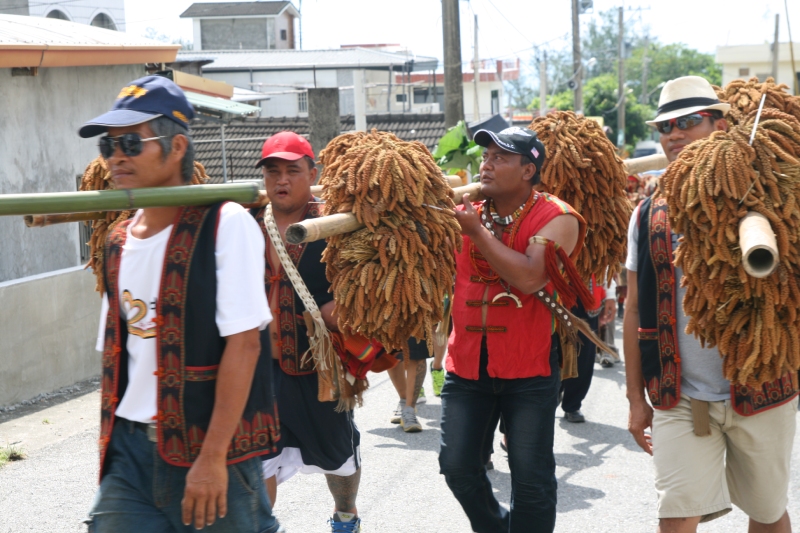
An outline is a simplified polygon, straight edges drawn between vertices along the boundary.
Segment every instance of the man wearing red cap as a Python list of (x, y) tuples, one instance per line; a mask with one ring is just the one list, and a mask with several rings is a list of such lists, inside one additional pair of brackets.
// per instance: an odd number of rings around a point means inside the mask
[[(306, 306), (296, 291), (280, 259), (280, 254), (293, 263), (317, 306), (328, 329), (337, 332), (337, 320), (333, 317), (334, 303), (321, 258), (326, 245), (324, 241), (292, 245), (285, 242), (285, 228), (294, 223), (321, 216), (321, 202), (311, 195), (310, 187), (316, 181), (317, 175), (312, 147), (306, 139), (292, 132), (280, 132), (264, 142), (261, 159), (256, 166), (262, 170), (271, 208), (263, 208), (254, 214), (265, 235), (266, 243), (266, 269), (265, 282), (268, 301), (275, 317), (268, 332), (274, 358), (275, 392), (278, 399), (281, 437), (278, 453), (267, 457), (263, 463), (264, 476), (274, 505), (277, 485), (297, 473), (324, 473), (335, 502), (335, 513), (330, 522), (334, 533), (361, 532), (355, 502), (360, 479), (360, 434), (355, 425), (352, 411), (336, 412), (336, 402), (319, 401), (320, 393), (313, 357), (304, 357), (309, 349), (308, 331), (303, 316)], [(270, 237), (268, 228), (274, 224), (281, 238), (276, 242)]]

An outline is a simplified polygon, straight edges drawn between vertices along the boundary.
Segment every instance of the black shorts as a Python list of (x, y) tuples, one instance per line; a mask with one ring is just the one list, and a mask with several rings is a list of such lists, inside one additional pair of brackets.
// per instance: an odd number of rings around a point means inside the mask
[(318, 377), (316, 373), (298, 376), (289, 375), (280, 369), (278, 361), (274, 360), (274, 375), (279, 377), (274, 380), (280, 426), (280, 436), (277, 453), (263, 456), (264, 461), (279, 454), (285, 448), (299, 448), (304, 465), (315, 466), (323, 470), (330, 471), (336, 470), (353, 456), (358, 467), (360, 460), (358, 449), (360, 444), (360, 433), (355, 425), (353, 411), (335, 412), (338, 402), (334, 401), (322, 402), (318, 400)]
[[(423, 361), (428, 358), (432, 358), (434, 356), (428, 350), (427, 343), (423, 340), (419, 340), (412, 337), (407, 343), (407, 349), (405, 353), (408, 355), (407, 359), (413, 361)], [(398, 360), (402, 361), (406, 358), (403, 352), (397, 352), (395, 355)]]

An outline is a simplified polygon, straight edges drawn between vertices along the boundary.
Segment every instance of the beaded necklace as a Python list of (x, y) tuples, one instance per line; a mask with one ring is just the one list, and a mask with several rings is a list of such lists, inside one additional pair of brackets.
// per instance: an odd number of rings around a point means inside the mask
[[(518, 308), (522, 306), (521, 301), (510, 290), (510, 286), (502, 280), (500, 276), (493, 271), (486, 260), (475, 247), (474, 242), (470, 239), (469, 254), (471, 263), (478, 276), (480, 282), (488, 285), (501, 284), (505, 292), (497, 295), (493, 301), (503, 297), (509, 297), (515, 300)], [(525, 217), (532, 209), (539, 197), (539, 195), (534, 189), (527, 201), (514, 213), (510, 216), (513, 221), (507, 246), (513, 249), (515, 238)], [(482, 223), (493, 236), (502, 242), (502, 236), (498, 235), (486, 214), (486, 210), (491, 210), (491, 200), (486, 200), (479, 206), (478, 210)], [(510, 217), (501, 217), (505, 219)], [(508, 231), (507, 227), (504, 232)]]

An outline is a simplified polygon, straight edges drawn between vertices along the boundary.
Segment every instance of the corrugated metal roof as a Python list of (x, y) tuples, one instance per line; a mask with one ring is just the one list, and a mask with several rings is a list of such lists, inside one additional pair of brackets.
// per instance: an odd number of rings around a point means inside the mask
[(126, 33), (73, 22), (50, 18), (15, 15), (0, 15), (0, 48), (22, 46), (60, 46), (79, 47), (83, 46), (98, 47), (173, 47), (177, 50), (178, 46), (169, 45), (153, 40), (136, 36)]
[[(281, 131), (291, 131), (307, 137), (310, 132), (308, 119), (304, 117), (270, 117), (239, 119), (226, 123), (225, 133), (229, 180), (262, 180), (261, 172), (253, 167), (260, 157), (263, 142), (269, 137)], [(417, 140), (426, 145), (432, 151), (441, 137), (445, 133), (444, 114), (383, 114), (367, 115), (367, 128), (391, 132), (404, 140)], [(191, 131), (195, 144), (195, 158), (204, 165), (212, 183), (221, 183), (223, 176), (221, 145), (220, 124), (196, 120), (191, 124)], [(350, 115), (341, 117), (341, 132), (354, 131), (354, 117)]]
[[(436, 69), (438, 62), (438, 58), (393, 53), (361, 48), (344, 48), (325, 50), (243, 50), (201, 51), (204, 56), (214, 58), (214, 62), (202, 67), (202, 71), (245, 70), (279, 70), (336, 69), (387, 69), (391, 66), (396, 70), (403, 70), (404, 66), (410, 65), (412, 71)], [(185, 54), (178, 54), (178, 61), (182, 60)]]
[(234, 115), (241, 116), (260, 111), (260, 107), (246, 104), (234, 101), (189, 91), (184, 91), (187, 98), (192, 105), (200, 110), (204, 109)]
[(217, 17), (252, 16), (267, 15), (278, 15), (292, 2), (284, 1), (258, 1), (256, 2), (224, 2), (194, 3), (183, 13), (179, 17), (184, 18)]

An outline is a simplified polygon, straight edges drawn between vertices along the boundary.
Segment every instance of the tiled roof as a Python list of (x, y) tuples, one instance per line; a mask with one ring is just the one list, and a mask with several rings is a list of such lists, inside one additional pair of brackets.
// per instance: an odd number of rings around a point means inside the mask
[[(388, 69), (390, 66), (399, 71), (409, 67), (414, 71), (436, 69), (439, 61), (435, 57), (417, 56), (407, 53), (397, 53), (356, 47), (349, 48), (318, 50), (297, 50), (293, 49), (277, 50), (202, 50), (202, 56), (213, 58), (215, 62), (202, 66), (203, 72), (239, 70), (276, 70), (343, 69)], [(195, 52), (179, 54), (177, 60), (182, 61), (184, 57), (193, 57), (199, 55)]]
[(179, 16), (182, 18), (217, 17), (272, 15), (277, 15), (281, 13), (286, 6), (291, 4), (291, 2), (285, 1), (259, 1), (257, 2), (223, 2), (201, 3), (194, 3), (184, 12)]
[[(226, 153), (229, 180), (261, 179), (261, 172), (253, 167), (260, 157), (262, 143), (270, 136), (281, 131), (291, 131), (308, 137), (309, 129), (308, 119), (304, 117), (282, 118), (269, 117), (240, 119), (229, 123), (225, 126)], [(391, 132), (404, 140), (417, 140), (425, 144), (430, 150), (434, 149), (439, 139), (445, 132), (444, 115), (440, 114), (379, 114), (366, 116), (368, 128)], [(223, 178), (220, 129), (220, 124), (215, 122), (195, 121), (191, 128), (196, 150), (196, 159), (204, 165), (212, 183), (221, 183)], [(349, 115), (341, 117), (341, 132), (354, 131), (354, 117)]]

